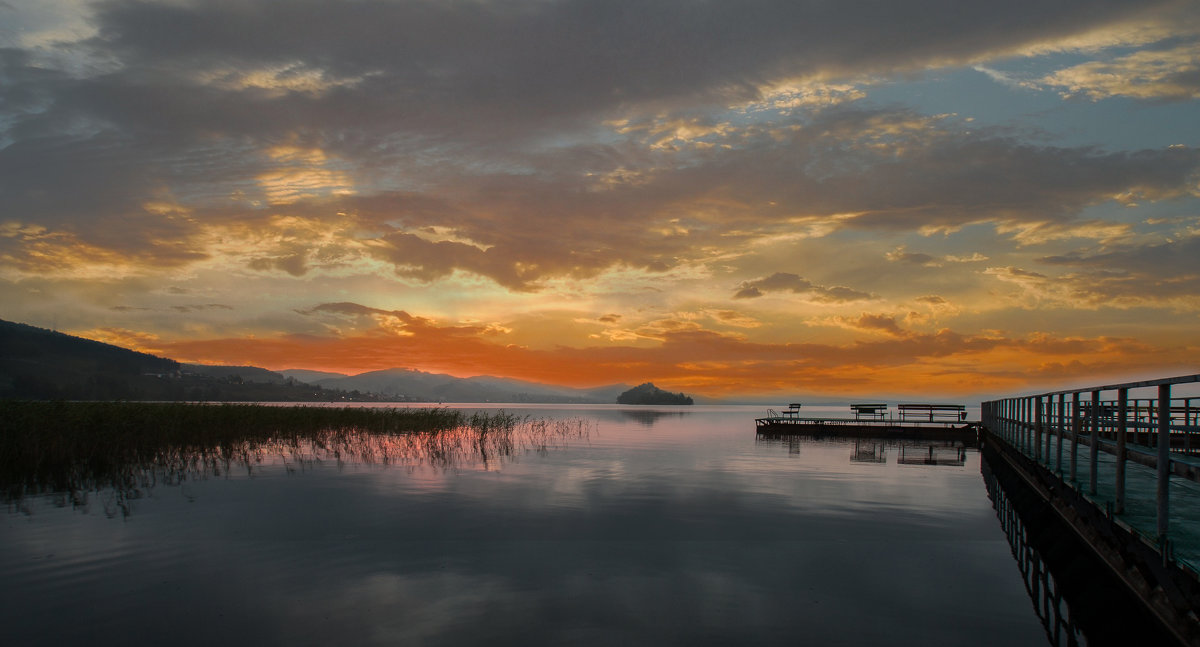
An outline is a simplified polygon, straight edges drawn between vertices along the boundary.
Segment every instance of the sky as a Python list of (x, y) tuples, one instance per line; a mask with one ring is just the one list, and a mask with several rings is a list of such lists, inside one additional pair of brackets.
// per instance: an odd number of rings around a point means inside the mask
[(1200, 4), (1193, 1), (685, 0), (202, 0), (0, 0), (0, 317), (188, 361), (355, 373), (397, 367), (466, 376), (491, 375), (582, 387), (646, 382), (708, 398), (801, 394), (907, 398), (997, 395), (1200, 372)]

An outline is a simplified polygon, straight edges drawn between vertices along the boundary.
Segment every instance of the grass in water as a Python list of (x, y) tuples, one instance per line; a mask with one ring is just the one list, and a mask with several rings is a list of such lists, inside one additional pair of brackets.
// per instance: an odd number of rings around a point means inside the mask
[(233, 464), (251, 470), (271, 455), (280, 457), (285, 466), (325, 460), (350, 460), (371, 464), (424, 463), (452, 469), (471, 459), (489, 463), (525, 450), (542, 451), (570, 437), (585, 437), (589, 426), (585, 422), (532, 420), (501, 411), (471, 414), (444, 408), (429, 409), (118, 402), (0, 402), (0, 491), (10, 505), (32, 494), (62, 493), (75, 505), (90, 492), (111, 488), (123, 496), (137, 498), (142, 490), (161, 484), (176, 484), (188, 479), (228, 473)]

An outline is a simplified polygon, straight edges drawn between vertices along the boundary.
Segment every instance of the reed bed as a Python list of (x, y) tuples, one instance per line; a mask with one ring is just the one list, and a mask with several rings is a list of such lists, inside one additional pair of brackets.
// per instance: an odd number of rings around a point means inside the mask
[(453, 470), (468, 461), (495, 462), (525, 451), (542, 452), (571, 438), (586, 437), (590, 425), (582, 420), (554, 421), (524, 418), (503, 411), (469, 414), (446, 408), (415, 409), (116, 402), (0, 402), (0, 495), (11, 505), (32, 494), (59, 493), (66, 504), (79, 505), (89, 493), (111, 488), (120, 499), (137, 498), (147, 488), (228, 473), (236, 465), (249, 471), (275, 456), (291, 471), (293, 466), (328, 460), (380, 464), (426, 464)]

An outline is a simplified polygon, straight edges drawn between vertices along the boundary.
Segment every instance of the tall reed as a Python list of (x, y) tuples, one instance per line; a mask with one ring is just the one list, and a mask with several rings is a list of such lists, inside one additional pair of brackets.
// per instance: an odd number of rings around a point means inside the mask
[(468, 415), (460, 411), (441, 408), (418, 409), (121, 402), (28, 402), (0, 401), (0, 496), (11, 503), (31, 494), (58, 492), (73, 497), (109, 487), (129, 497), (160, 482), (175, 483), (188, 478), (226, 473), (234, 463), (250, 469), (272, 453), (288, 460), (351, 459), (370, 463), (421, 462), (452, 468), (467, 460), (488, 461), (511, 456), (520, 449), (546, 450), (547, 445), (569, 437), (587, 435), (584, 422), (532, 420), (501, 411)]

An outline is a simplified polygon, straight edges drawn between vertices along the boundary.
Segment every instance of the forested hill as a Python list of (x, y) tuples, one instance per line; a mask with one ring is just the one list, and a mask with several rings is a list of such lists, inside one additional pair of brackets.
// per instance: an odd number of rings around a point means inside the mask
[(617, 399), (617, 404), (636, 405), (693, 405), (693, 399), (683, 393), (673, 393), (660, 389), (652, 383), (647, 382), (622, 393)]
[(136, 400), (296, 401), (345, 399), (350, 394), (313, 387), (272, 373), (274, 384), (260, 380), (252, 372), (264, 370), (246, 366), (247, 378), (231, 370), (219, 375), (196, 367), (182, 366), (176, 361), (108, 344), (18, 323), (0, 320), (0, 398), (11, 399)]

